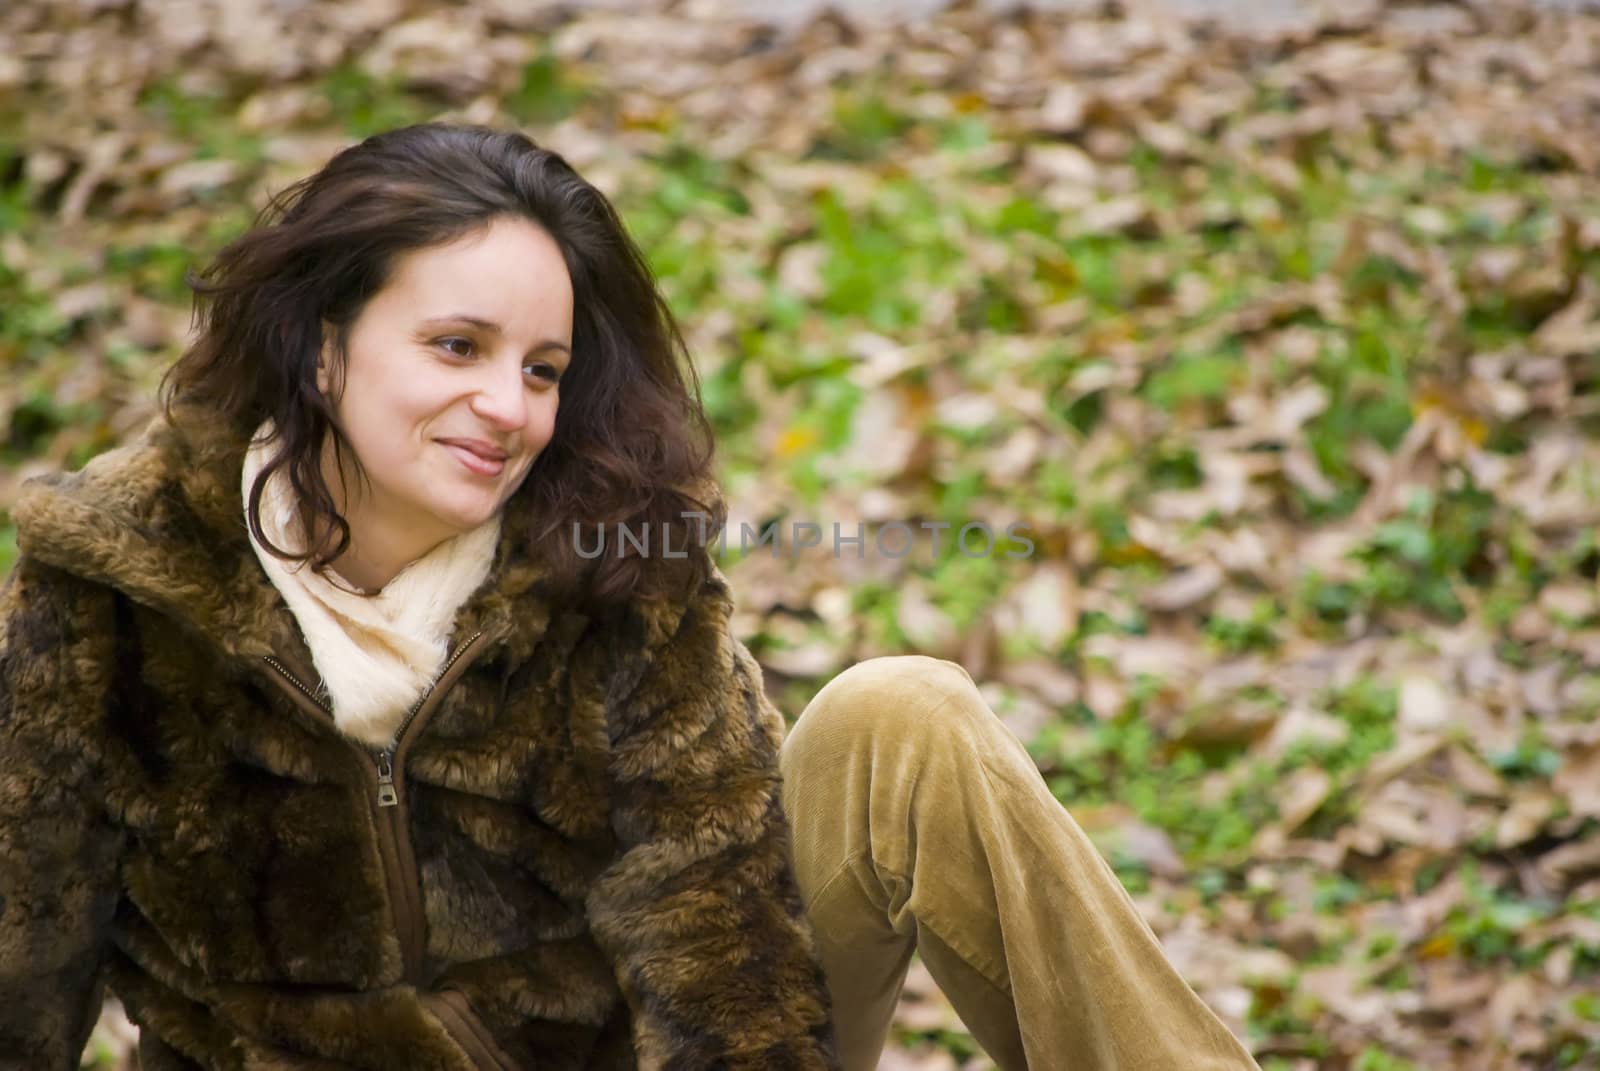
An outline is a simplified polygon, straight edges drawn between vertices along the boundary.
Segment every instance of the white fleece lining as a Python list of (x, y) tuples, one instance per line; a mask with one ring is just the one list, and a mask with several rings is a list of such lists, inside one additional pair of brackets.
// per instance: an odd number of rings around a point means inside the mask
[[(375, 747), (388, 747), (408, 711), (436, 678), (444, 662), (456, 611), (487, 577), (498, 541), (501, 517), (498, 513), (482, 526), (445, 541), (403, 569), (377, 595), (363, 595), (343, 589), (302, 563), (289, 563), (268, 553), (251, 534), (250, 541), (259, 561), (298, 622), (325, 686), (339, 731)], [(272, 543), (287, 550), (302, 547), (301, 529), (286, 474), (279, 468), (268, 480), (261, 499), (261, 525)], [(247, 504), (253, 481), (273, 452), (264, 442), (273, 427), (270, 419), (257, 430), (242, 465), (242, 491)]]

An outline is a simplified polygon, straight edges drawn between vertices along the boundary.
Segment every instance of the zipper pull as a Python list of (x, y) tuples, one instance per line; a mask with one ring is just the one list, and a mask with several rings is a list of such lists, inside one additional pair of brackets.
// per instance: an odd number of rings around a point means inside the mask
[(380, 807), (397, 806), (398, 798), (394, 782), (392, 762), (393, 748), (380, 752), (377, 762), (378, 768), (378, 802)]

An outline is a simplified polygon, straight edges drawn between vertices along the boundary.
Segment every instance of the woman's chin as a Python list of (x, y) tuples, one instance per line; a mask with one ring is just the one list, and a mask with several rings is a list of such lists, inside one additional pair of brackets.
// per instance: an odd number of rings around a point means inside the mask
[(432, 503), (426, 511), (439, 525), (458, 535), (476, 529), (491, 519), (499, 510), (501, 504), (497, 498), (486, 498), (476, 501), (459, 501)]

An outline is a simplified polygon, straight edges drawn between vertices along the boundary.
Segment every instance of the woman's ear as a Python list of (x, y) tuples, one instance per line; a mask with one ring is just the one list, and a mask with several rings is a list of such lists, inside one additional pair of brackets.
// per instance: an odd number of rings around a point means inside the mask
[(325, 320), (321, 323), (321, 343), (316, 366), (316, 384), (320, 393), (331, 398), (331, 371), (333, 358), (334, 332), (332, 328)]

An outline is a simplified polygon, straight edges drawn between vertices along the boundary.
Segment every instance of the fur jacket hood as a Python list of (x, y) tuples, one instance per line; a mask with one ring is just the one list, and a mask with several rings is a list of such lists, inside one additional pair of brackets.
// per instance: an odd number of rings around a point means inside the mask
[(507, 507), (490, 576), (458, 611), (445, 669), (407, 716), (394, 746), (377, 752), (336, 732), (298, 625), (250, 550), (238, 487), (245, 438), (158, 419), (138, 441), (94, 459), (79, 472), (29, 480), (15, 511), (21, 556), (0, 594), (0, 1069), (74, 1069), (107, 984), (139, 1026), (143, 1069), (414, 1069), (829, 1068), (837, 1066), (824, 984), (792, 874), (776, 769), (783, 719), (763, 695), (759, 666), (730, 633), (731, 592), (702, 550), (679, 597), (636, 603), (594, 619), (573, 611), (529, 546), (530, 519)]

